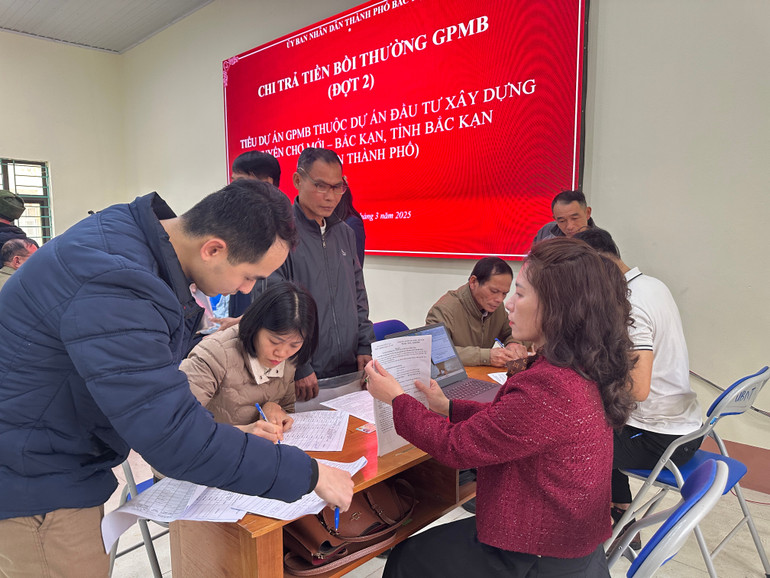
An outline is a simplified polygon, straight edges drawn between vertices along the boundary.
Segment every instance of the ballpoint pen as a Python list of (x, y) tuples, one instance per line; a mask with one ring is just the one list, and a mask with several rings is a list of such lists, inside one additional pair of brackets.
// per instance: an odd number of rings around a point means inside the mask
[(338, 531), (339, 523), (340, 511), (339, 507), (335, 507), (334, 524), (334, 531), (336, 532)]
[[(260, 415), (263, 420), (269, 423), (269, 422), (261, 407), (259, 403), (255, 403), (255, 407), (256, 407)], [(277, 440), (277, 444), (281, 444), (281, 440)]]

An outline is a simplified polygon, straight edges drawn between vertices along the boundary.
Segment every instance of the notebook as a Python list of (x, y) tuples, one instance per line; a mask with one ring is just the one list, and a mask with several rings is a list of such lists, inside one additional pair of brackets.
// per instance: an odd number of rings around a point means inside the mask
[(450, 399), (464, 399), (482, 402), (492, 402), (500, 386), (498, 383), (469, 378), (459, 357), (444, 324), (438, 323), (387, 335), (386, 339), (390, 338), (417, 335), (432, 335), (431, 356), (431, 377), (436, 380), (446, 396)]

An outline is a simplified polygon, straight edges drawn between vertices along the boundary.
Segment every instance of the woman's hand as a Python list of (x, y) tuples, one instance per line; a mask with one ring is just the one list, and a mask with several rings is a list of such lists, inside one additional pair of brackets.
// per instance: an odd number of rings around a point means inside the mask
[(261, 406), (267, 418), (268, 422), (280, 427), (282, 433), (290, 430), (293, 423), (293, 418), (282, 409), (280, 405), (274, 402), (267, 402)]
[(365, 368), (367, 383), (367, 388), (371, 395), (377, 399), (391, 405), (394, 398), (404, 393), (403, 389), (398, 382), (392, 375), (388, 373), (377, 360), (368, 362)]
[(449, 400), (445, 395), (441, 388), (435, 380), (431, 379), (429, 385), (427, 386), (417, 379), (415, 382), (415, 387), (426, 395), (429, 404), (429, 408), (433, 411), (442, 415), (449, 416)]
[(263, 420), (259, 420), (251, 424), (235, 426), (242, 431), (268, 440), (275, 444), (280, 440), (283, 441), (283, 430), (281, 426)]

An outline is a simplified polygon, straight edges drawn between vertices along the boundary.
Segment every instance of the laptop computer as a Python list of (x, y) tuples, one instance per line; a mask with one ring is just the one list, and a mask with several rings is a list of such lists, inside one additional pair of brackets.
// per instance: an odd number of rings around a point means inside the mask
[(419, 336), (432, 335), (431, 354), (431, 377), (436, 380), (446, 396), (450, 399), (464, 399), (482, 402), (492, 402), (500, 386), (499, 383), (469, 378), (459, 357), (444, 324), (438, 323), (387, 335), (386, 339), (398, 337), (418, 335)]

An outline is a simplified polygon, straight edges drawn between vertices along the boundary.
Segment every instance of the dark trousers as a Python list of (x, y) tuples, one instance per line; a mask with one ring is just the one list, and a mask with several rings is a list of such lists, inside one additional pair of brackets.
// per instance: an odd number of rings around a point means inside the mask
[(393, 549), (384, 568), (383, 578), (466, 577), (557, 578), (601, 578), (610, 577), (602, 544), (590, 555), (573, 559), (546, 557), (507, 551), (480, 543), (477, 538), (475, 516), (436, 527), (410, 538)]
[[(681, 436), (656, 433), (630, 426), (625, 426), (619, 431), (615, 431), (614, 438), (614, 452), (612, 482), (612, 503), (625, 504), (632, 502), (632, 497), (628, 477), (618, 469), (652, 469), (671, 443)], [(683, 465), (689, 461), (700, 446), (703, 438), (701, 437), (678, 448), (672, 456), (672, 461), (678, 466)]]

